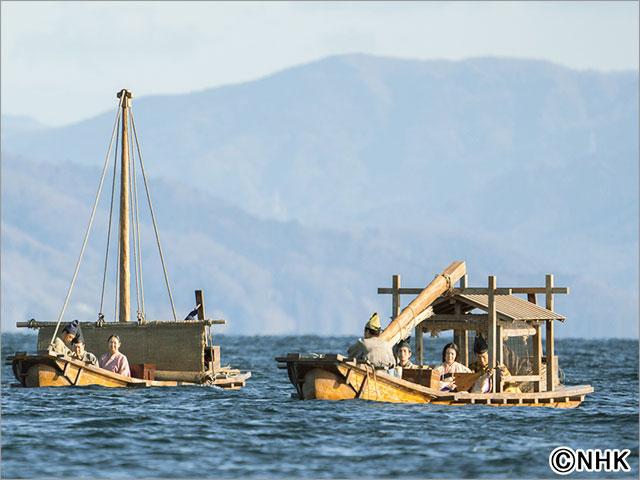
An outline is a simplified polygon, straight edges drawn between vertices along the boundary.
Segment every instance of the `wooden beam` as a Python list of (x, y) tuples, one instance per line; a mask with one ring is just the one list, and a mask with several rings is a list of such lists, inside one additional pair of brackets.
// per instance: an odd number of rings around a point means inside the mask
[(398, 274), (392, 276), (392, 311), (391, 316), (393, 321), (400, 313), (401, 309), (400, 299), (400, 295), (399, 293), (401, 280)]
[(468, 330), (463, 331), (461, 351), (462, 350), (463, 353), (462, 358), (464, 365), (468, 367), (470, 362), (469, 355), (469, 341)]
[(537, 304), (536, 295), (535, 293), (527, 293), (527, 299), (530, 303)]
[[(549, 319), (546, 323), (546, 371), (547, 391), (553, 391), (555, 382), (555, 364), (554, 341), (554, 322)], [(545, 309), (553, 311), (554, 306), (553, 291), (554, 278), (552, 274), (547, 274), (545, 278), (546, 294), (545, 293), (546, 301)]]
[[(468, 333), (467, 329), (454, 329), (454, 343), (458, 346), (460, 353), (460, 358), (455, 360), (467, 366), (468, 366), (469, 362), (468, 353)], [(454, 315), (458, 317), (462, 315), (460, 302), (456, 302), (454, 305)]]
[(129, 141), (128, 137), (129, 129), (129, 110), (131, 102), (131, 93), (124, 89), (116, 95), (121, 99), (121, 108), (122, 112), (121, 125), (121, 159), (119, 225), (119, 248), (118, 252), (119, 264), (119, 280), (118, 284), (119, 288), (119, 322), (125, 323), (130, 321), (130, 218), (130, 182), (129, 159)]
[(198, 319), (203, 321), (206, 317), (205, 312), (203, 291), (201, 290), (195, 290), (195, 297), (196, 305), (198, 305)]
[[(547, 292), (546, 287), (511, 287), (512, 293), (515, 294), (546, 294)], [(569, 294), (571, 289), (567, 287), (551, 287), (551, 294)]]
[[(479, 287), (467, 287), (463, 288), (455, 288), (451, 289), (451, 294), (487, 294), (488, 290), (487, 288)], [(417, 295), (422, 292), (423, 289), (417, 288), (398, 288), (398, 294), (403, 295)], [(500, 288), (495, 291), (495, 295), (509, 295), (513, 293), (512, 288)], [(394, 294), (394, 288), (382, 287), (377, 290), (377, 294)]]
[[(496, 337), (497, 341), (496, 350), (496, 365), (503, 365), (503, 329), (501, 326), (496, 324)], [(503, 375), (499, 374), (500, 380), (496, 382), (496, 392), (500, 393), (503, 389), (503, 383), (502, 376)]]
[(488, 318), (488, 314), (462, 314), (458, 315), (454, 314), (435, 314), (426, 320), (430, 322), (442, 321), (443, 322), (448, 321), (455, 322), (472, 323), (478, 321), (486, 321)]
[[(503, 287), (496, 290), (496, 295), (521, 294), (546, 294), (546, 287)], [(452, 294), (487, 294), (487, 288), (481, 287), (468, 287), (466, 286), (452, 289)], [(400, 288), (398, 292), (401, 295), (417, 295), (423, 290), (419, 288)], [(551, 293), (556, 294), (570, 294), (570, 287), (553, 287)], [(381, 287), (376, 291), (380, 294), (393, 294), (393, 288)]]
[[(488, 279), (488, 339), (489, 366), (493, 368), (497, 365), (496, 351), (497, 343), (497, 316), (494, 292), (496, 288), (496, 276), (489, 276)], [(492, 376), (492, 381), (493, 391), (496, 392), (496, 374), (494, 369)]]
[(422, 324), (420, 324), (415, 327), (415, 339), (416, 359), (417, 362), (420, 366), (424, 365), (424, 354), (423, 331)]

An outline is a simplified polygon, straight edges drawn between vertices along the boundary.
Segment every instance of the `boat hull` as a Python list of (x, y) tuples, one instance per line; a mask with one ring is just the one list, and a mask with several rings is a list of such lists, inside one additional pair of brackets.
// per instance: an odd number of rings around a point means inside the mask
[[(17, 354), (8, 358), (11, 362), (14, 375), (20, 383), (14, 386), (31, 388), (44, 387), (90, 386), (95, 385), (116, 388), (137, 388), (171, 386), (188, 385), (194, 385), (205, 382), (189, 382), (174, 380), (149, 380), (127, 377), (63, 355), (57, 356), (46, 354), (31, 355)], [(208, 378), (207, 384), (217, 385), (226, 389), (236, 389), (241, 388), (250, 376), (249, 372), (232, 375), (222, 375), (217, 378)]]
[(551, 392), (507, 393), (490, 393), (480, 394), (465, 392), (444, 392), (422, 385), (401, 379), (375, 370), (370, 366), (350, 361), (339, 355), (329, 355), (318, 358), (304, 358), (297, 354), (290, 354), (286, 357), (276, 358), (282, 368), (287, 368), (290, 380), (297, 390), (297, 398), (304, 400), (348, 400), (359, 399), (395, 403), (431, 403), (439, 405), (455, 406), (474, 405), (567, 408), (575, 408), (581, 404), (586, 395), (593, 392), (593, 388), (588, 385), (567, 387), (561, 385)]

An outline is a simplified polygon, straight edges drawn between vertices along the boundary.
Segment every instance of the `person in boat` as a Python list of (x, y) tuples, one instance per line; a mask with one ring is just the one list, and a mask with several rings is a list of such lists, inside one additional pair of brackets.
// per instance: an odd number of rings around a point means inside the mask
[(98, 366), (98, 361), (96, 356), (92, 353), (86, 351), (84, 339), (81, 335), (77, 335), (72, 341), (73, 350), (72, 357), (95, 366)]
[(56, 337), (49, 349), (52, 354), (63, 354), (68, 356), (72, 356), (73, 350), (72, 345), (72, 341), (80, 331), (79, 320), (73, 320), (64, 327), (60, 335)]
[(373, 313), (364, 328), (364, 339), (360, 339), (348, 349), (347, 356), (372, 365), (376, 369), (383, 369), (387, 370), (395, 367), (395, 357), (393, 353), (393, 349), (390, 343), (379, 338), (382, 331), (380, 319), (377, 313)]
[(115, 373), (130, 377), (131, 374), (127, 357), (119, 351), (121, 344), (119, 337), (113, 333), (108, 339), (109, 352), (102, 355), (99, 362), (100, 367)]
[[(481, 375), (474, 383), (470, 391), (473, 393), (487, 393), (492, 391), (493, 369), (489, 366), (488, 345), (486, 341), (481, 335), (477, 335), (474, 340), (474, 350), (475, 360), (468, 366), (472, 371)], [(515, 393), (520, 393), (520, 389), (517, 385), (505, 384), (504, 388), (504, 392)], [(499, 365), (498, 368), (502, 376), (511, 376), (510, 372), (505, 365)]]
[(398, 345), (397, 350), (397, 366), (404, 368), (414, 368), (415, 366), (411, 361), (412, 352), (410, 343), (406, 340), (402, 340)]
[(455, 380), (455, 373), (471, 373), (471, 370), (464, 365), (456, 361), (458, 357), (459, 351), (458, 346), (454, 343), (449, 343), (444, 346), (442, 353), (442, 364), (434, 369), (435, 372), (440, 375), (440, 389), (444, 391), (452, 391), (456, 389)]

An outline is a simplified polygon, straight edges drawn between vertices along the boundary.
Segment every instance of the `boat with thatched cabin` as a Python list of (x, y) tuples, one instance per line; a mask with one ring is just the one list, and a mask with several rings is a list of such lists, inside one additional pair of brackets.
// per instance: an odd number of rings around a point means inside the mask
[[(445, 405), (536, 406), (563, 408), (577, 407), (593, 389), (590, 385), (566, 386), (560, 382), (558, 359), (554, 351), (554, 322), (566, 320), (554, 310), (554, 294), (568, 294), (570, 289), (554, 286), (553, 275), (547, 275), (544, 287), (497, 288), (495, 276), (489, 276), (487, 287), (467, 287), (466, 263), (458, 261), (453, 263), (424, 288), (400, 288), (400, 275), (393, 275), (393, 287), (377, 289), (379, 294), (391, 294), (393, 319), (379, 337), (393, 345), (415, 333), (417, 367), (401, 369), (401, 378), (356, 359), (337, 354), (306, 354), (292, 353), (276, 358), (280, 368), (286, 369), (290, 381), (296, 389), (295, 397), (304, 400), (341, 400), (358, 399), (398, 403), (429, 403)], [(470, 363), (469, 333), (487, 338), (491, 381), (490, 390), (484, 393), (471, 392), (473, 386), (483, 373), (458, 373), (454, 375), (456, 388), (452, 391), (441, 391), (441, 375), (424, 364), (424, 333), (429, 332), (433, 338), (445, 331), (453, 331), (453, 340), (461, 353), (458, 361), (468, 367)], [(418, 295), (401, 311), (400, 295)], [(537, 304), (537, 295), (545, 295), (545, 308)], [(507, 366), (508, 375), (502, 374), (501, 365)], [(546, 349), (542, 347), (543, 329)]]

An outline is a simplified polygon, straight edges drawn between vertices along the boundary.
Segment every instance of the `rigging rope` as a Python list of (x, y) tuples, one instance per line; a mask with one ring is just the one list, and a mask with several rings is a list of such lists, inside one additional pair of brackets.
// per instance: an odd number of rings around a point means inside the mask
[(119, 141), (120, 119), (118, 116), (116, 140), (116, 148), (114, 151), (114, 163), (112, 183), (111, 196), (108, 227), (106, 249), (102, 284), (100, 301), (99, 318), (103, 318), (103, 314), (104, 298), (107, 275), (109, 251), (110, 249), (110, 239), (111, 233), (113, 212), (115, 193), (117, 162), (117, 146)]
[[(130, 146), (129, 167), (130, 172), (128, 190), (129, 188), (129, 195), (131, 199), (130, 218), (132, 226), (133, 246), (133, 253), (134, 273), (135, 281), (136, 303), (138, 315), (139, 315), (140, 311), (139, 277), (137, 255), (138, 257), (137, 244), (136, 242), (137, 234), (136, 234), (138, 226), (135, 221), (135, 204), (133, 194), (133, 181), (131, 177), (135, 175), (135, 171), (133, 167), (133, 143), (132, 141)], [(130, 128), (129, 124), (126, 128)]]
[(114, 137), (120, 116), (122, 98), (119, 103), (118, 111), (114, 123), (113, 129), (108, 148), (98, 188), (91, 213), (88, 225), (86, 230), (81, 249), (70, 285), (63, 305), (58, 317), (57, 324), (50, 342), (51, 347), (52, 346), (57, 334), (61, 322), (67, 307), (77, 276), (87, 243), (99, 201), (100, 196), (105, 178)]
[(134, 136), (144, 182), (146, 195), (148, 202), (158, 248), (162, 266), (165, 281), (172, 310), (174, 320), (177, 321), (177, 317), (174, 303), (172, 295), (167, 271), (165, 263), (155, 216), (153, 208), (143, 160), (141, 153), (133, 115), (133, 111), (130, 111), (131, 117), (131, 123), (133, 127)]
[(144, 321), (145, 317), (144, 292), (143, 279), (142, 261), (140, 237), (139, 205), (137, 187), (137, 176), (135, 168), (135, 156), (132, 144), (132, 153), (133, 165), (134, 167), (132, 172), (133, 190), (135, 205), (135, 222), (137, 226), (137, 238), (133, 241), (137, 241), (138, 259), (138, 267), (140, 287), (140, 308), (138, 312), (138, 321)]

